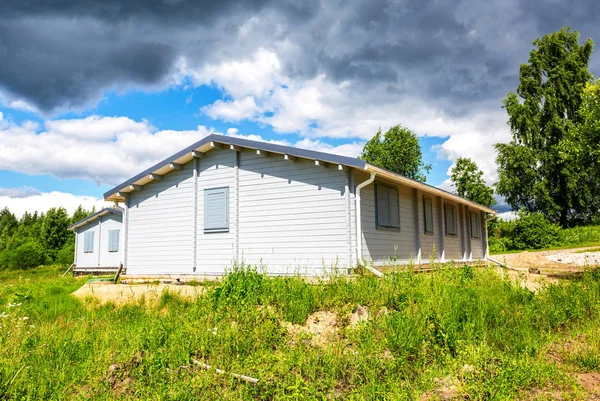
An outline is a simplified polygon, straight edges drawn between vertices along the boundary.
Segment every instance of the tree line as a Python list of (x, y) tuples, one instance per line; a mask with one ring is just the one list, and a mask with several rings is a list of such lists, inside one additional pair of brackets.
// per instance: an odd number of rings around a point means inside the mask
[(17, 218), (8, 208), (0, 209), (0, 268), (16, 269), (21, 268), (30, 268), (45, 264), (72, 264), (74, 256), (75, 236), (73, 232), (68, 230), (68, 226), (94, 213), (94, 209), (88, 211), (80, 205), (70, 217), (65, 208), (51, 208), (45, 213), (32, 213), (25, 212), (21, 218)]

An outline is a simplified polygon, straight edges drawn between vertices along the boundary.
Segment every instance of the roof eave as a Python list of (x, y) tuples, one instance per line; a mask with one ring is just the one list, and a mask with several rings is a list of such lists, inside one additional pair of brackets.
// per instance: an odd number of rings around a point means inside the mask
[(279, 155), (289, 160), (306, 159), (324, 162), (331, 164), (364, 169), (366, 163), (362, 160), (354, 158), (280, 145), (264, 142), (248, 140), (243, 138), (231, 137), (216, 134), (212, 134), (151, 167), (104, 193), (104, 200), (122, 202), (126, 200), (130, 193), (153, 181), (152, 175), (161, 177), (173, 170), (172, 165), (182, 165), (214, 149), (220, 149), (227, 147), (235, 151), (249, 149), (269, 154)]
[(364, 170), (377, 173), (379, 175), (410, 187), (419, 189), (424, 192), (437, 195), (461, 203), (466, 204), (473, 208), (480, 210), (487, 213), (496, 214), (497, 212), (490, 208), (446, 191), (422, 182), (414, 180), (399, 174), (393, 172), (367, 163)]
[(79, 221), (74, 223), (67, 227), (68, 230), (73, 230), (77, 228), (81, 227), (107, 214), (122, 215), (122, 211), (114, 208), (104, 208), (99, 211)]

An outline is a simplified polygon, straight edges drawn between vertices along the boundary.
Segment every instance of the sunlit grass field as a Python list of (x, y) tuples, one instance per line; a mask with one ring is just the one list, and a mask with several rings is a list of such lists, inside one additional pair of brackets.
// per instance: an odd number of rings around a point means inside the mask
[[(600, 372), (600, 272), (587, 271), (581, 279), (550, 285), (535, 294), (491, 269), (466, 266), (423, 273), (400, 271), (380, 279), (367, 275), (349, 278), (333, 276), (314, 284), (299, 278), (269, 278), (248, 267), (234, 270), (223, 281), (206, 285), (206, 294), (190, 302), (166, 293), (156, 304), (141, 303), (119, 307), (80, 301), (69, 295), (85, 283), (86, 278), (60, 277), (61, 268), (48, 267), (27, 271), (0, 272), (0, 399), (146, 399), (201, 400), (243, 399), (256, 400), (286, 399), (295, 400), (346, 399), (364, 400), (435, 399), (452, 397), (474, 399), (554, 399), (558, 394), (564, 399), (586, 399), (588, 392), (578, 383), (575, 373)], [(314, 312), (330, 311), (336, 320), (330, 333), (316, 333), (327, 340), (315, 343), (309, 332), (291, 334), (289, 326), (301, 327)], [(368, 318), (354, 323), (352, 317), (359, 307), (368, 310)], [(196, 366), (194, 359), (228, 372), (222, 374)], [(229, 374), (236, 373), (259, 379), (254, 385)]]

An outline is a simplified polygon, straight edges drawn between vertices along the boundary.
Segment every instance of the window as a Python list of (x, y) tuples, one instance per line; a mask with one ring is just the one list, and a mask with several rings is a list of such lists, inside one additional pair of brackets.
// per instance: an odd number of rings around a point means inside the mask
[(445, 219), (446, 235), (456, 235), (457, 233), (456, 214), (456, 210), (454, 206), (446, 204), (445, 207)]
[(119, 248), (119, 242), (120, 230), (109, 230), (108, 233), (109, 234), (108, 241), (108, 252), (118, 252)]
[(376, 184), (375, 190), (376, 210), (376, 227), (383, 229), (400, 230), (399, 209), (399, 195), (397, 189), (380, 184)]
[(94, 245), (94, 233), (93, 231), (89, 231), (84, 233), (84, 253), (93, 253)]
[(470, 218), (471, 236), (474, 238), (480, 238), (481, 236), (481, 230), (480, 217), (478, 213), (476, 212), (470, 212)]
[(433, 216), (432, 203), (432, 199), (424, 196), (423, 199), (424, 222), (424, 234), (433, 234), (434, 231), (433, 226)]
[(221, 232), (229, 232), (229, 188), (227, 187), (220, 188), (204, 189), (204, 233)]

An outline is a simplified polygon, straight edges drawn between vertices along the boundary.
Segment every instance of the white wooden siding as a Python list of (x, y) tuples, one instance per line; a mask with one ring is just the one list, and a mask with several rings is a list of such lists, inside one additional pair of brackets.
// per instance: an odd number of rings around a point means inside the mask
[[(77, 228), (76, 233), (76, 238), (77, 244), (76, 249), (77, 253), (76, 258), (78, 267), (98, 267), (98, 263), (99, 223), (99, 219), (97, 219), (81, 227)], [(85, 245), (85, 232), (94, 232), (94, 241), (93, 252), (89, 253), (84, 253)]]
[(295, 163), (284, 160), (280, 154), (265, 158), (248, 151), (240, 152), (239, 189), (239, 240), (240, 256), (246, 264), (261, 265), (270, 273), (320, 275), (324, 269), (335, 265), (344, 269), (349, 263), (349, 241), (348, 196), (346, 192), (348, 177), (344, 171), (316, 166), (314, 161), (298, 159)]
[[(198, 160), (199, 170), (197, 189), (198, 193), (197, 202), (197, 249), (196, 274), (222, 274), (227, 267), (232, 267), (234, 262), (236, 222), (237, 220), (235, 204), (236, 195), (235, 190), (235, 164), (236, 152), (229, 149), (215, 149), (205, 154), (204, 158)], [(218, 232), (204, 233), (204, 189), (229, 187), (229, 232)], [(193, 201), (193, 195), (190, 195), (189, 199)]]
[[(121, 256), (123, 252), (120, 248), (118, 252), (108, 252), (108, 244), (109, 230), (117, 229), (121, 230), (122, 222), (122, 217), (118, 215), (109, 214), (100, 217), (93, 221), (83, 226), (76, 229), (76, 264), (78, 268), (93, 267), (118, 267), (122, 260)], [(94, 232), (93, 253), (84, 253), (84, 240), (86, 232)]]
[[(436, 196), (431, 196), (419, 191), (418, 194), (418, 202), (420, 225), (421, 259), (422, 263), (427, 263), (431, 260), (433, 255), (433, 260), (439, 260), (441, 253), (439, 237), (440, 233), (438, 215), (438, 204)], [(433, 233), (425, 233), (423, 196), (429, 197), (432, 201), (432, 221)]]
[[(485, 233), (483, 232), (483, 228), (480, 229), (481, 233), (480, 238), (472, 238), (470, 234), (470, 224), (469, 227), (469, 238), (471, 242), (471, 247), (472, 259), (475, 260), (479, 259), (483, 259), (485, 255), (484, 254), (483, 247), (484, 237)], [(484, 219), (483, 213), (469, 208), (469, 212), (476, 212), (480, 219), (479, 223), (480, 227)]]
[[(121, 232), (122, 224), (121, 221), (123, 217), (111, 214), (101, 216), (102, 221), (101, 228), (102, 226), (102, 231), (100, 239), (100, 267), (116, 267), (120, 265), (122, 251), (119, 243), (119, 247), (118, 252), (108, 252), (109, 238), (109, 230), (120, 230)], [(120, 231), (119, 235), (123, 235)]]
[[(463, 214), (459, 212), (459, 205), (455, 203), (447, 201), (444, 201), (444, 205), (449, 205), (454, 206), (455, 210), (456, 222), (456, 235), (446, 235), (445, 230), (444, 231), (445, 239), (444, 237), (445, 257), (446, 261), (450, 261), (452, 260), (457, 261), (463, 259), (463, 255), (461, 241), (461, 235), (463, 235), (464, 226), (463, 221), (461, 218)], [(445, 213), (444, 218), (445, 220)]]
[[(413, 193), (411, 188), (376, 179), (373, 183), (361, 189), (361, 201), (363, 256), (365, 260), (376, 265), (383, 265), (393, 263), (405, 263), (411, 260), (416, 261), (418, 251), (415, 230), (415, 214), (413, 200)], [(378, 182), (398, 188), (400, 200), (400, 231), (376, 229), (376, 217), (374, 184)], [(360, 173), (356, 185), (366, 180), (368, 175)]]
[(193, 162), (183, 165), (183, 170), (174, 170), (164, 175), (160, 181), (155, 181), (144, 186), (142, 190), (133, 192), (129, 200), (127, 244), (127, 273), (139, 274), (192, 273), (193, 267), (193, 225), (194, 203)]

